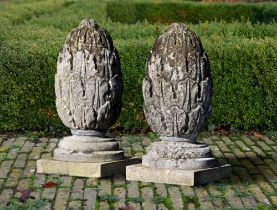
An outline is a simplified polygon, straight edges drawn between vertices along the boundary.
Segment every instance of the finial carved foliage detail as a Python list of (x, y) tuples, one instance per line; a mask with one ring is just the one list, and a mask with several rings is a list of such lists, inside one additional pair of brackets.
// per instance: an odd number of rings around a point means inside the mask
[(196, 34), (188, 29), (184, 24), (174, 23), (169, 27), (167, 31), (160, 35), (157, 39), (151, 51), (146, 67), (146, 75), (143, 82), (144, 112), (147, 120), (152, 130), (162, 136), (187, 138), (195, 140), (197, 134), (206, 124), (211, 111), (211, 103), (212, 87), (208, 57), (204, 51), (200, 41)]
[(64, 46), (59, 55), (57, 63), (57, 73), (55, 77), (56, 104), (58, 113), (61, 119), (66, 126), (72, 129), (81, 129), (106, 130), (113, 124), (119, 115), (121, 108), (121, 102), (123, 85), (119, 57), (116, 49), (114, 48), (112, 40), (108, 33), (93, 20), (83, 20), (78, 27), (73, 30), (68, 36), (65, 42)]

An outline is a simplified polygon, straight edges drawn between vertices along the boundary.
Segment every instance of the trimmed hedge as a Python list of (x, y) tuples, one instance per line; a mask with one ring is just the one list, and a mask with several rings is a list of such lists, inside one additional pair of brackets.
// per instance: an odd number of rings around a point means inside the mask
[(139, 2), (121, 1), (107, 2), (107, 15), (112, 21), (117, 22), (131, 24), (138, 22), (142, 22), (145, 20), (152, 23), (161, 23), (184, 22), (197, 23), (205, 21), (224, 20), (228, 22), (231, 22), (235, 20), (248, 20), (254, 23), (257, 22), (264, 22), (268, 23), (277, 20), (277, 4), (273, 3), (257, 4), (235, 3), (231, 4), (225, 3), (202, 3), (192, 2), (172, 3), (174, 2), (166, 3)]
[[(56, 59), (67, 35), (72, 28), (77, 26), (83, 18), (94, 18), (109, 31), (119, 52), (122, 68), (124, 83), (123, 108), (120, 117), (115, 126), (130, 130), (137, 131), (148, 127), (144, 119), (144, 115), (142, 110), (143, 104), (141, 85), (144, 74), (145, 63), (156, 36), (168, 26), (159, 24), (152, 25), (148, 23), (128, 25), (107, 21), (104, 16), (105, 4), (97, 2), (92, 3), (82, 0), (68, 6), (63, 6), (53, 12), (49, 11), (25, 21), (18, 23), (12, 27), (8, 26), (4, 28), (0, 43), (0, 131), (21, 129), (34, 130), (42, 130), (46, 128), (65, 129), (57, 115), (55, 106), (54, 77), (56, 70)], [(209, 123), (225, 125), (232, 125), (243, 128), (258, 128), (277, 129), (277, 96), (277, 69), (276, 65), (277, 59), (277, 29), (276, 24), (257, 24), (245, 23), (206, 22), (188, 26), (199, 35), (210, 59), (214, 86), (213, 103), (213, 111)], [(91, 17), (92, 12), (95, 16)]]

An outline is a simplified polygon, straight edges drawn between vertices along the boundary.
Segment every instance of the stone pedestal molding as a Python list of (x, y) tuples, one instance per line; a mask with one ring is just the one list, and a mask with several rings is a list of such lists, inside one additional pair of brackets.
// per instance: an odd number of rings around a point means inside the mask
[(122, 92), (123, 88), (122, 75), (120, 67), (120, 60), (116, 49), (113, 45), (110, 35), (93, 20), (83, 20), (78, 27), (73, 30), (67, 37), (63, 48), (59, 54), (57, 62), (57, 72), (55, 76), (55, 88), (57, 112), (64, 125), (71, 129), (72, 136), (64, 137), (59, 143), (58, 148), (54, 150), (54, 159), (37, 161), (37, 173), (61, 174), (78, 176), (95, 177), (111, 176), (117, 173), (124, 172), (126, 165), (130, 164), (139, 163), (139, 159), (133, 158), (132, 159), (124, 158), (124, 154), (116, 140), (106, 136), (106, 132), (119, 116), (121, 109)]
[(147, 154), (142, 157), (142, 165), (128, 166), (126, 172), (127, 179), (130, 180), (156, 182), (162, 183), (191, 185), (202, 184), (228, 177), (231, 173), (231, 167), (229, 164), (222, 166), (217, 164), (208, 145), (197, 142), (197, 135), (207, 124), (211, 110), (212, 84), (208, 57), (203, 48), (199, 38), (196, 34), (187, 28), (185, 24), (179, 23), (173, 23), (167, 30), (158, 37), (151, 51), (146, 66), (146, 73), (143, 83), (144, 111), (146, 119), (152, 130), (160, 136), (160, 142), (152, 143), (147, 150)]

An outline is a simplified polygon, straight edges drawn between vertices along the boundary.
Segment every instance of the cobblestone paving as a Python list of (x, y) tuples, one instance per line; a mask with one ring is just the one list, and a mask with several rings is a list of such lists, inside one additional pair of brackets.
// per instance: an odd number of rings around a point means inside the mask
[[(126, 210), (135, 209), (153, 210), (180, 209), (276, 209), (277, 205), (277, 140), (266, 136), (247, 136), (242, 134), (231, 137), (205, 134), (202, 140), (211, 146), (213, 153), (220, 163), (232, 163), (233, 173), (231, 179), (201, 186), (194, 187), (126, 181), (123, 175), (101, 179), (36, 174), (36, 160), (52, 156), (53, 149), (57, 146), (59, 139), (55, 138), (41, 138), (35, 141), (33, 138), (0, 136), (0, 209), (21, 209), (68, 209), (122, 209)], [(145, 152), (146, 147), (156, 139), (152, 134), (145, 136), (126, 136), (118, 137), (126, 154), (141, 157)], [(23, 203), (17, 201), (21, 193), (14, 193), (14, 189), (29, 189), (33, 190), (31, 194), (36, 199), (29, 199)], [(42, 186), (49, 181), (56, 182), (58, 186), (47, 188)]]

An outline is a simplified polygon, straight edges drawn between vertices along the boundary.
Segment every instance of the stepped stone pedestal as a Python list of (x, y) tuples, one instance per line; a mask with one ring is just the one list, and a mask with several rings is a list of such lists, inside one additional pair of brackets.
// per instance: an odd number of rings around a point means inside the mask
[(116, 49), (113, 45), (110, 35), (93, 20), (83, 20), (78, 27), (73, 30), (68, 36), (57, 60), (57, 73), (55, 76), (55, 87), (57, 112), (64, 125), (71, 129), (72, 136), (64, 137), (59, 143), (58, 148), (54, 150), (54, 157), (50, 159), (37, 160), (37, 173), (58, 174), (91, 177), (101, 177), (112, 176), (117, 173), (124, 173), (127, 165), (140, 163), (139, 158), (125, 158), (124, 154), (116, 140), (105, 135), (107, 131), (117, 119), (121, 111), (123, 83), (119, 57)]
[(210, 75), (210, 70), (208, 58), (197, 35), (186, 27), (186, 25), (179, 23), (173, 23), (167, 30), (158, 37), (151, 51), (146, 66), (146, 73), (143, 83), (144, 111), (146, 119), (152, 130), (160, 136), (160, 142), (156, 142), (151, 144), (148, 149), (147, 154), (142, 157), (142, 164), (127, 166), (126, 173), (127, 180), (186, 185), (193, 186), (199, 184), (204, 184), (226, 178), (231, 175), (231, 168), (230, 164), (220, 165), (216, 162), (208, 145), (197, 142), (197, 135), (207, 124), (208, 118), (211, 112), (212, 83)]

